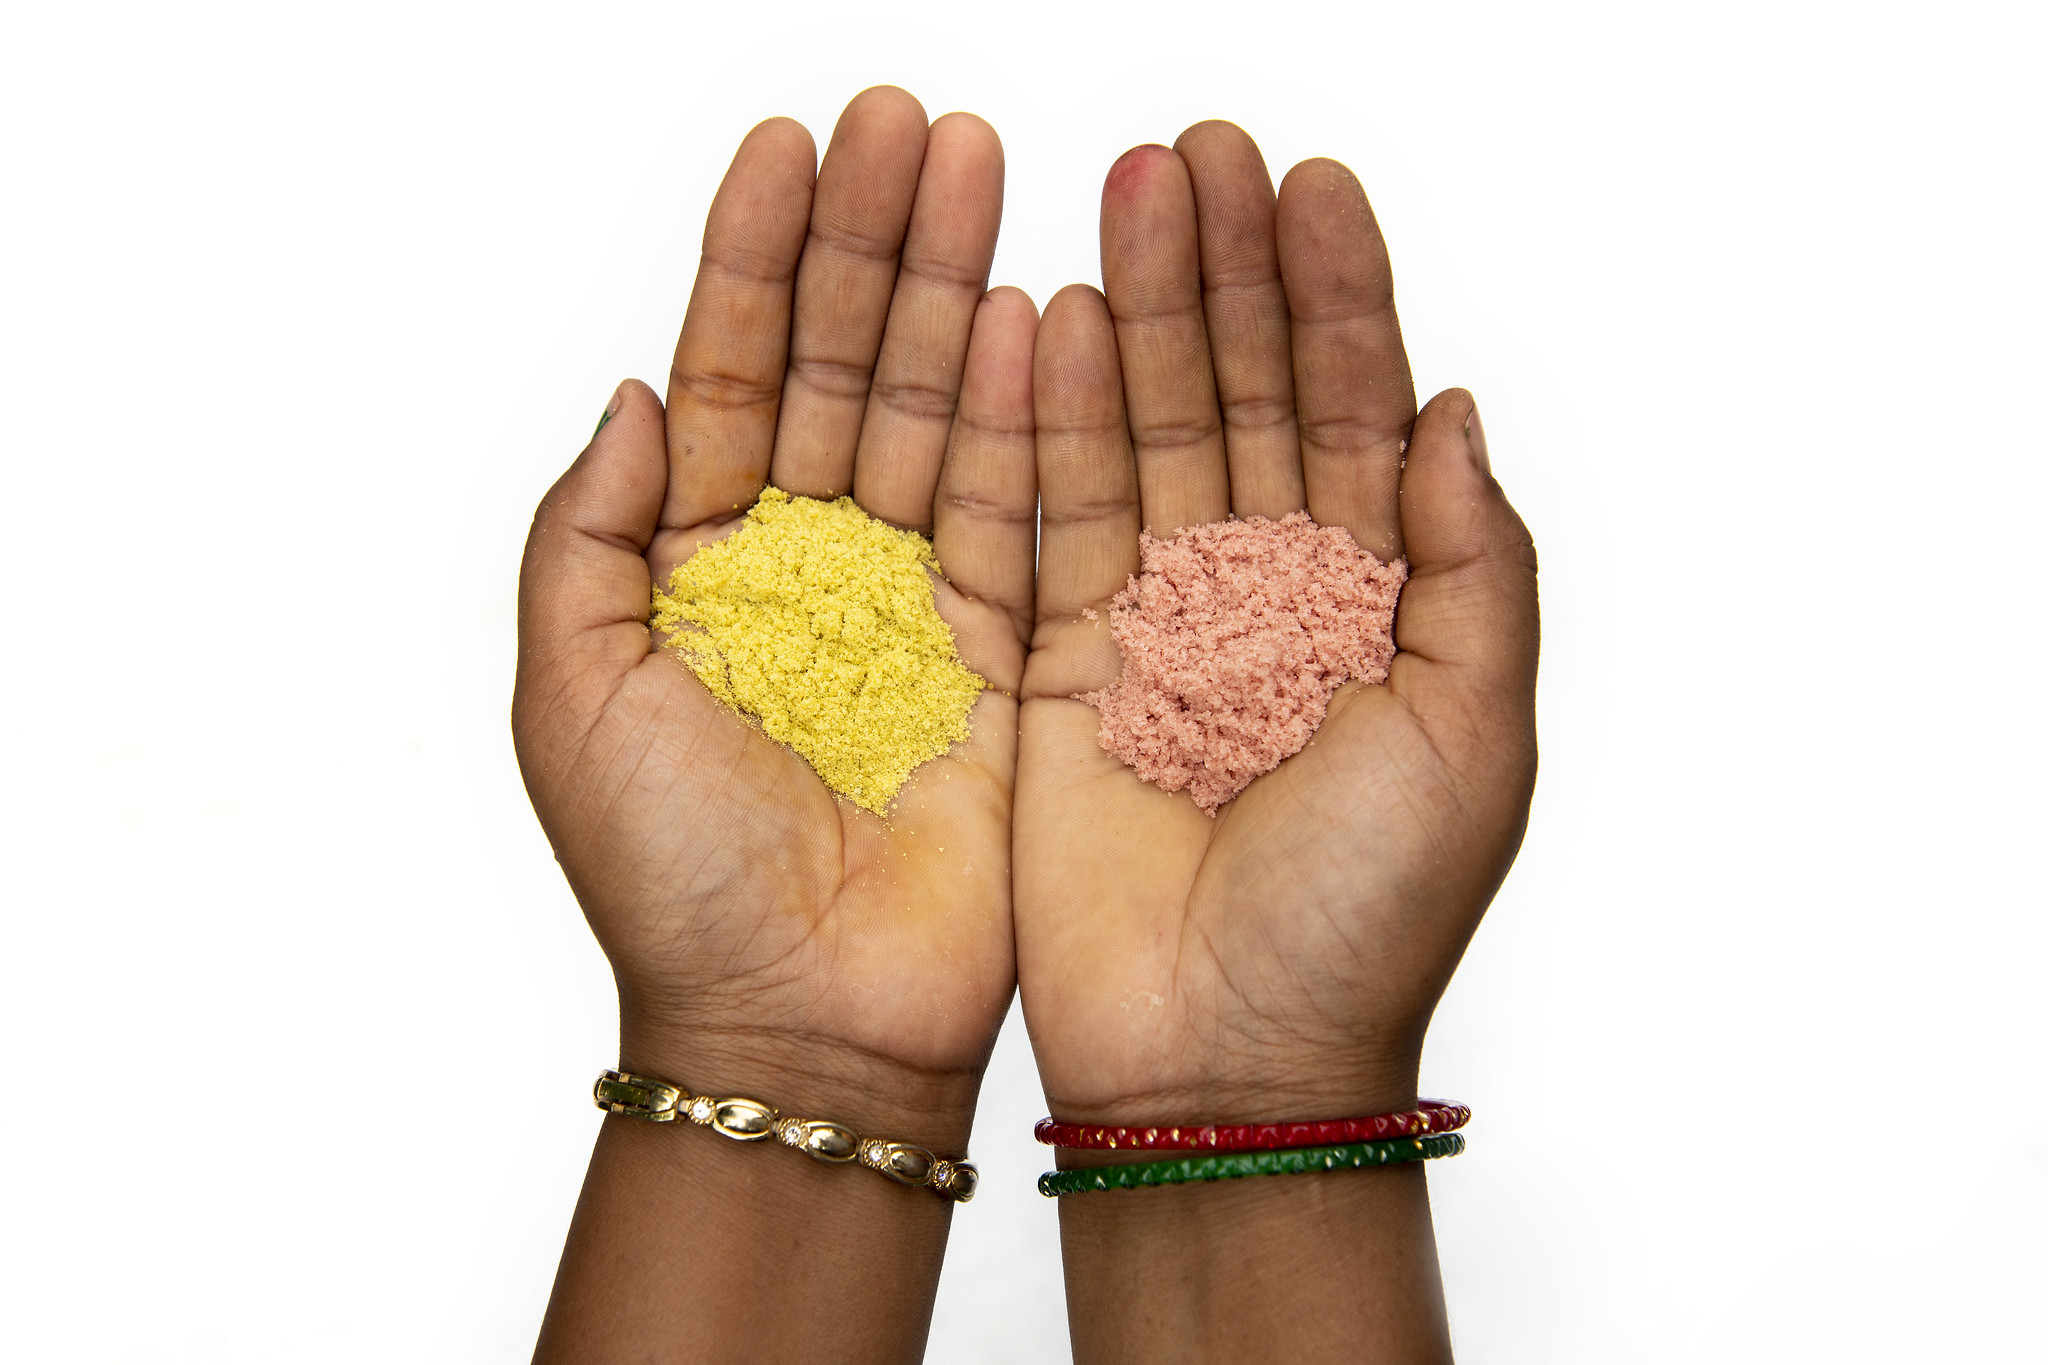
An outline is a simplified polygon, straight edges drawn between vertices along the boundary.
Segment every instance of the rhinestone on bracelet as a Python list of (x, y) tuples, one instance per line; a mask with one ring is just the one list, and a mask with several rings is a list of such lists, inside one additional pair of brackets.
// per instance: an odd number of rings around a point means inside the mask
[(682, 1121), (710, 1128), (735, 1141), (759, 1141), (771, 1138), (829, 1164), (858, 1163), (901, 1185), (929, 1189), (946, 1201), (963, 1203), (972, 1199), (978, 1184), (978, 1169), (970, 1163), (938, 1157), (926, 1148), (910, 1143), (864, 1136), (837, 1122), (784, 1116), (774, 1107), (753, 1099), (693, 1094), (680, 1084), (607, 1069), (592, 1089), (595, 1104), (608, 1112), (658, 1123)]

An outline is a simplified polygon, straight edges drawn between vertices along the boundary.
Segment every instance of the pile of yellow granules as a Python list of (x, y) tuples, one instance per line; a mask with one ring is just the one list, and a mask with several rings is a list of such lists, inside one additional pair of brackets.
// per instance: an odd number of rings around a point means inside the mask
[(846, 496), (829, 503), (766, 488), (737, 531), (702, 548), (672, 572), (667, 590), (654, 589), (652, 623), (717, 698), (806, 759), (831, 789), (869, 811), (883, 815), (913, 769), (969, 736), (968, 714), (985, 683), (960, 661), (952, 633), (935, 609), (929, 570), (939, 568), (929, 541), (871, 518)]

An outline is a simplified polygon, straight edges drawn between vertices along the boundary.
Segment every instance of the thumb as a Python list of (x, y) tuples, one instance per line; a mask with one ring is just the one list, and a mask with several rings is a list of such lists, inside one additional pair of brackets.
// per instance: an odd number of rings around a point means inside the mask
[(537, 709), (569, 705), (571, 724), (578, 723), (579, 701), (607, 696), (621, 677), (647, 655), (651, 581), (646, 556), (668, 481), (663, 406), (650, 388), (634, 379), (620, 384), (592, 440), (540, 504), (527, 541), (520, 574), (518, 679), (514, 699), (514, 732), (523, 731)]
[(1491, 475), (1483, 431), (1471, 393), (1454, 388), (1436, 396), (1417, 417), (1400, 488), (1401, 522), (1411, 573), (1400, 599), (1395, 627), (1397, 646), (1409, 659), (1409, 685), (1448, 684), (1518, 714), (1532, 709), (1539, 638), (1536, 555), (1530, 534)]

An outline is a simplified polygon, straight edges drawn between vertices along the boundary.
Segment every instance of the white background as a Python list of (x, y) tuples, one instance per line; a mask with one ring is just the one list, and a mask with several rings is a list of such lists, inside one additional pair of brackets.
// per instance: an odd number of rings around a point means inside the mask
[[(526, 804), (507, 739), (517, 557), (532, 504), (583, 443), (619, 377), (663, 377), (711, 191), (746, 127), (779, 112), (825, 136), (846, 98), (877, 81), (989, 117), (1007, 142), (1010, 196), (994, 275), (1043, 301), (1067, 280), (1093, 280), (1098, 184), (1117, 153), (1214, 115), (1248, 126), (1275, 168), (1328, 153), (1361, 173), (1390, 241), (1419, 388), (1474, 388), (1501, 477), (1544, 554), (1543, 770), (1526, 848), (1438, 1015), (1424, 1089), (1473, 1103), (1472, 1151), (1431, 1173), (1455, 1336), (1465, 1361), (1899, 1361), (2048, 1351), (2048, 1095), (2044, 1095), (2040, 499), (2044, 204), (2037, 7), (1865, 4), (1166, 6), (553, 6), (14, 6), (0, 31), (0, 449), (3, 453), (0, 859), (0, 1356), (10, 1361), (505, 1361), (528, 1354), (597, 1119), (586, 1087), (614, 1054), (609, 979)], [(975, 1141), (986, 1193), (958, 1217), (930, 1355), (941, 1362), (1065, 1360), (1053, 1206), (1035, 1195), (1037, 1081), (1014, 1019), (991, 1072)]]

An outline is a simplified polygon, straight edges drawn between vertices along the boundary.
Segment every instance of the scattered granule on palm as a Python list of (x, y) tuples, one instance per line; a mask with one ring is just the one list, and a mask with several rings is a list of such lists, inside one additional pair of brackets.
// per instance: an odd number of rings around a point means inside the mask
[(1383, 683), (1395, 652), (1391, 622), (1408, 567), (1403, 559), (1389, 565), (1358, 546), (1348, 530), (1317, 525), (1304, 511), (1277, 521), (1257, 516), (1191, 528), (1168, 540), (1141, 536), (1141, 571), (1110, 603), (1111, 632), (1122, 654), (1122, 672), (1112, 686), (1079, 696), (1100, 711), (1098, 743), (1149, 781), (1170, 792), (1187, 789), (1201, 809), (1213, 811), (1307, 744), (1324, 718), (1334, 691), (1347, 680)]
[(985, 683), (960, 661), (952, 633), (935, 609), (931, 578), (938, 562), (927, 539), (874, 520), (846, 496), (829, 503), (766, 488), (737, 531), (700, 549), (671, 573), (667, 591), (653, 590), (653, 623), (719, 701), (758, 722), (764, 731), (805, 758), (831, 789), (869, 811), (882, 815), (914, 769), (969, 736), (968, 714)]

